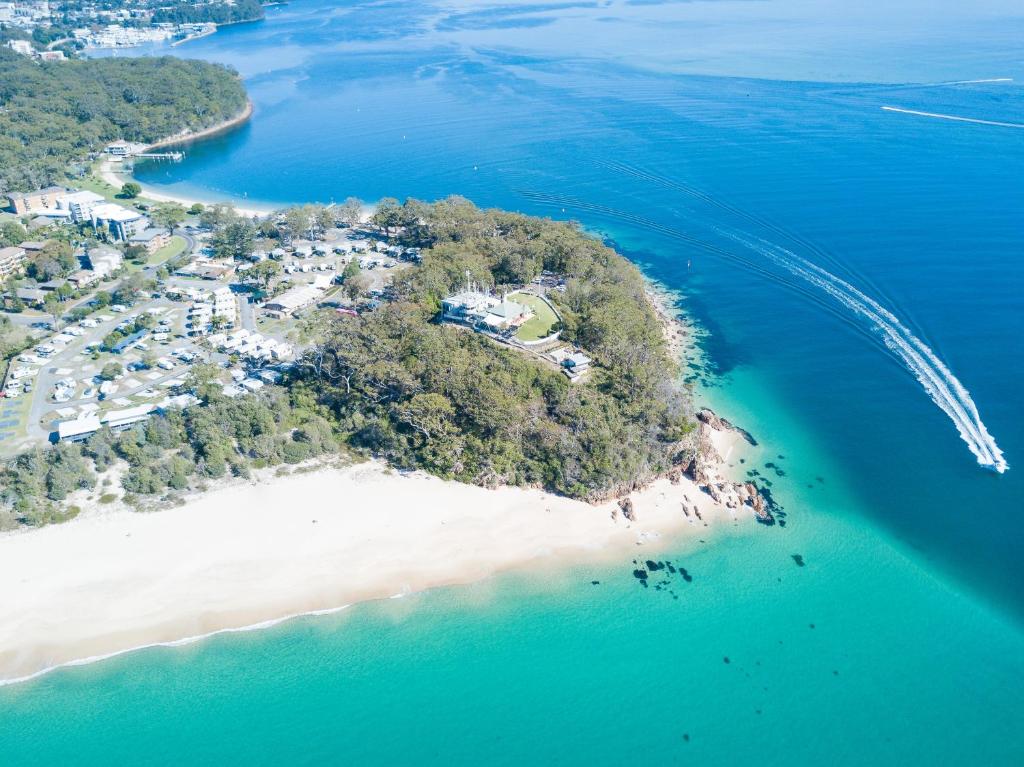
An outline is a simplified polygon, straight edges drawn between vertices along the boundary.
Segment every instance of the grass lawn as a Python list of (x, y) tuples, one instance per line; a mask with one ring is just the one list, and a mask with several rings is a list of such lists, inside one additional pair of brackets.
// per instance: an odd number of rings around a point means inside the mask
[(552, 331), (552, 326), (559, 322), (559, 318), (548, 304), (542, 299), (534, 295), (526, 293), (515, 293), (509, 296), (510, 300), (526, 305), (534, 311), (534, 316), (520, 327), (516, 334), (517, 339), (524, 342), (536, 341), (549, 335)]
[(152, 206), (159, 203), (155, 201), (147, 199), (144, 195), (131, 199), (120, 197), (121, 188), (113, 186), (102, 179), (99, 174), (100, 163), (96, 163), (88, 174), (80, 178), (69, 180), (68, 185), (74, 188), (91, 191), (101, 195), (108, 201), (127, 207), (134, 207), (139, 204)]
[(182, 237), (178, 235), (174, 235), (171, 239), (168, 244), (158, 250), (147, 260), (147, 265), (158, 265), (181, 254), (187, 246), (187, 241)]
[(132, 207), (137, 200), (132, 200), (120, 197), (120, 188), (115, 188), (95, 175), (90, 174), (80, 178), (69, 181), (69, 185), (79, 189), (91, 191), (104, 197), (107, 201), (115, 203), (123, 206)]

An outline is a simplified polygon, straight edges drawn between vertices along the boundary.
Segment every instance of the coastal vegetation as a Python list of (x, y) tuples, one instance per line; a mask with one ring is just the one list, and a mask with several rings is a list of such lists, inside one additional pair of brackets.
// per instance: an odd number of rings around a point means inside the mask
[(38, 63), (5, 48), (0, 50), (0, 192), (29, 190), (61, 181), (67, 174), (69, 165), (103, 149), (106, 144), (121, 139), (135, 142), (150, 143), (185, 130), (198, 130), (210, 127), (237, 115), (246, 105), (246, 92), (236, 73), (226, 67), (205, 62), (172, 58), (112, 58)]
[[(560, 494), (595, 499), (644, 481), (671, 467), (690, 428), (690, 409), (639, 271), (613, 250), (572, 225), (500, 211), (481, 211), (464, 199), (454, 198), (432, 205), (415, 202), (382, 205), (374, 219), (405, 243), (424, 249), (421, 265), (396, 281), (396, 298), (377, 310), (330, 324), (325, 339), (306, 356), (300, 379), (331, 412), (347, 441), (404, 468), (422, 468), (443, 477), (484, 484), (538, 485)], [(497, 291), (526, 284), (546, 270), (566, 279), (565, 293), (555, 293), (566, 337), (587, 349), (599, 363), (595, 376), (585, 384), (572, 384), (552, 366), (477, 334), (434, 322), (442, 299), (470, 278)]]
[(155, 3), (151, 18), (151, 23), (171, 23), (176, 24), (199, 23), (212, 23), (220, 25), (258, 20), (264, 18), (264, 10), (260, 0), (235, 0), (231, 2), (212, 2), (199, 4), (190, 2), (164, 3)]
[[(168, 407), (122, 433), (101, 429), (80, 446), (64, 444), (7, 463), (0, 478), (0, 514), (8, 524), (40, 524), (57, 518), (75, 490), (94, 487), (97, 475), (122, 462), (121, 485), (129, 497), (174, 495), (226, 476), (247, 477), (252, 470), (342, 453), (379, 457), (399, 469), (421, 469), (440, 477), (489, 486), (505, 484), (540, 487), (562, 495), (596, 501), (643, 484), (689, 459), (692, 407), (665, 342), (662, 323), (649, 300), (642, 274), (624, 258), (574, 225), (495, 210), (481, 210), (460, 197), (434, 203), (384, 201), (371, 224), (393, 242), (420, 249), (420, 262), (396, 274), (382, 301), (366, 301), (364, 277), (354, 259), (341, 276), (342, 289), (362, 307), (358, 314), (312, 309), (302, 320), (307, 349), (279, 382), (256, 393), (232, 397), (226, 394), (219, 365), (194, 364), (178, 391), (198, 399), (190, 408)], [(467, 278), (498, 293), (521, 288), (542, 275), (557, 276), (560, 290), (549, 291), (564, 339), (586, 350), (596, 364), (584, 382), (571, 382), (553, 362), (470, 330), (437, 322), (441, 299), (465, 284)], [(203, 209), (216, 251), (229, 258), (301, 229), (306, 235), (330, 225), (328, 217), (353, 216), (354, 204), (345, 210), (314, 208), (283, 213), (268, 226), (258, 226), (217, 205)], [(105, 349), (153, 322), (145, 312), (131, 325), (102, 339)], [(277, 263), (265, 260), (252, 277), (265, 286), (281, 271)], [(124, 371), (112, 365), (101, 370), (101, 379), (117, 378)]]

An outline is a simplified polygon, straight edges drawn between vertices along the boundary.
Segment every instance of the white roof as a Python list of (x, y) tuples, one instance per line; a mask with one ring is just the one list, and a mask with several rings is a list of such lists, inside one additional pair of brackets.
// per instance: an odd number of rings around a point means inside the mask
[(101, 426), (100, 418), (92, 412), (72, 420), (64, 421), (59, 423), (57, 429), (59, 438), (63, 440), (68, 438), (90, 433), (99, 430)]
[(142, 214), (137, 211), (131, 210), (122, 206), (111, 203), (94, 206), (91, 212), (92, 216), (98, 219), (125, 222), (137, 220), (142, 218)]
[(86, 204), (103, 201), (105, 197), (89, 190), (83, 190), (68, 194), (57, 199), (58, 207), (66, 208), (73, 204)]
[(109, 411), (102, 416), (103, 423), (115, 425), (123, 424), (137, 420), (149, 415), (156, 407), (149, 403), (119, 410), (115, 410)]
[(316, 300), (321, 295), (322, 291), (316, 287), (307, 285), (292, 288), (267, 302), (268, 307), (275, 306), (279, 306), (286, 311), (290, 311), (299, 308)]

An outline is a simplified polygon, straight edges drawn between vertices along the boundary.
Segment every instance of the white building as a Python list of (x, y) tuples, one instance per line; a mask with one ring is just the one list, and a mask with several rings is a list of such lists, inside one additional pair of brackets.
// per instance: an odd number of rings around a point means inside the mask
[(11, 247), (0, 248), (0, 281), (12, 275), (21, 273), (24, 270), (26, 258), (26, 249), (16, 246), (9, 246)]
[(134, 234), (148, 226), (148, 219), (137, 211), (118, 205), (110, 203), (105, 203), (91, 207), (90, 216), (94, 228), (105, 226), (114, 238), (120, 240), (127, 240)]
[(475, 328), (494, 331), (517, 327), (533, 317), (533, 311), (525, 305), (509, 300), (507, 296), (500, 298), (470, 288), (466, 290), (446, 298), (442, 300), (442, 319), (468, 325)]
[(80, 223), (91, 220), (91, 214), (94, 207), (105, 202), (102, 196), (94, 192), (84, 190), (57, 197), (56, 206), (59, 210), (66, 211), (74, 223)]
[(310, 285), (292, 287), (280, 295), (270, 300), (265, 304), (265, 308), (269, 313), (286, 316), (314, 303), (323, 295), (323, 289)]

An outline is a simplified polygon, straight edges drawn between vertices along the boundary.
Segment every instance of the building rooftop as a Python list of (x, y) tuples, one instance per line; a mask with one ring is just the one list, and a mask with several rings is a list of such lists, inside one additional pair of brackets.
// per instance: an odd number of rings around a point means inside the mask
[(147, 228), (132, 235), (130, 239), (131, 242), (145, 243), (149, 242), (158, 237), (166, 235), (165, 229)]
[(66, 208), (73, 204), (86, 204), (103, 201), (103, 196), (88, 190), (82, 190), (64, 195), (58, 202), (60, 207)]
[(45, 195), (57, 194), (67, 192), (66, 188), (59, 186), (51, 186), (41, 189), (28, 192), (20, 192), (10, 193), (6, 196), (11, 200), (22, 200), (27, 198)]
[(107, 203), (95, 206), (90, 213), (94, 218), (112, 221), (125, 222), (134, 221), (143, 217), (141, 213), (113, 203)]
[(101, 422), (99, 417), (94, 413), (90, 413), (71, 420), (60, 422), (57, 427), (57, 432), (59, 440), (65, 440), (93, 433), (101, 428)]

